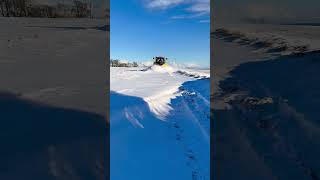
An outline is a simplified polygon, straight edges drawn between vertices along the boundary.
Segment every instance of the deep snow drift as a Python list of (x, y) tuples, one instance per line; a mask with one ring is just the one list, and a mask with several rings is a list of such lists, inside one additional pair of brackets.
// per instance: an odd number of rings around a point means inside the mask
[(320, 46), (318, 33), (320, 28), (313, 26), (281, 25), (254, 25), (226, 26), (213, 33), (215, 43), (214, 54), (215, 59), (213, 74), (214, 83), (219, 86), (213, 97), (213, 140), (214, 144), (213, 155), (214, 170), (213, 179), (296, 179), (315, 180), (320, 178), (318, 153), (319, 149), (319, 114), (317, 108), (320, 104), (319, 97), (318, 73), (320, 56), (318, 50)]
[(147, 68), (111, 68), (111, 75), (110, 79), (111, 83), (111, 91), (131, 96), (139, 97), (146, 101), (148, 105), (151, 112), (155, 114), (158, 118), (163, 119), (172, 109), (170, 105), (170, 101), (177, 96), (182, 95), (178, 88), (182, 85), (183, 82), (197, 79), (202, 78), (209, 78), (209, 73), (193, 70), (178, 70), (170, 66), (165, 66), (165, 67), (154, 65)]
[[(209, 97), (210, 87), (209, 74), (206, 79), (192, 73), (182, 73), (171, 67), (163, 68), (159, 66), (153, 66), (149, 68), (111, 68), (111, 89), (110, 112), (111, 156), (111, 179), (125, 179), (132, 178), (141, 180), (158, 179), (209, 179), (210, 175), (210, 109)], [(190, 70), (194, 73), (198, 70)]]
[(257, 51), (262, 51), (271, 54), (284, 55), (288, 55), (294, 53), (301, 53), (319, 50), (320, 39), (319, 26), (292, 24), (285, 24), (281, 25), (277, 24), (265, 24), (261, 25), (257, 24), (226, 24), (228, 25), (220, 26), (216, 27), (215, 31), (213, 32), (216, 38), (219, 38), (229, 42), (236, 42), (242, 45), (251, 46)]

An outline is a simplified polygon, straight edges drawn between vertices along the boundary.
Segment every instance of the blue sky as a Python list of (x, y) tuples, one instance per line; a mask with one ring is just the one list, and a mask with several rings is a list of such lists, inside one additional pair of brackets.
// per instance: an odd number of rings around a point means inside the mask
[(210, 13), (209, 0), (111, 0), (110, 12), (110, 37), (111, 59), (122, 59), (132, 61), (145, 61), (152, 60), (152, 57), (161, 55), (168, 57), (169, 60), (174, 61), (180, 64), (197, 64), (203, 67), (209, 67), (210, 61), (210, 28), (209, 15)]

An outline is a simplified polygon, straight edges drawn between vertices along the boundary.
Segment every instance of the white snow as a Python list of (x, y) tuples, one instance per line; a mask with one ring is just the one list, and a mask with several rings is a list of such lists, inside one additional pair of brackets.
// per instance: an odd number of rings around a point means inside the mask
[[(108, 72), (105, 66), (109, 51), (108, 42), (109, 33), (106, 27), (108, 18), (100, 19), (74, 18), (38, 18), (16, 17), (0, 17), (0, 112), (1, 126), (0, 131), (1, 151), (0, 156), (1, 162), (6, 163), (6, 170), (0, 173), (0, 179), (106, 179), (109, 166), (106, 164), (109, 138), (107, 131), (106, 113), (108, 105), (106, 98), (109, 92), (105, 91), (108, 85)], [(16, 147), (12, 142), (19, 142)]]
[[(154, 65), (147, 68), (131, 68), (111, 67), (110, 87), (112, 91), (131, 96), (135, 96), (141, 98), (148, 103), (149, 108), (155, 115), (161, 119), (165, 118), (171, 110), (170, 101), (181, 94), (181, 93), (178, 89), (184, 82), (197, 79), (188, 75), (195, 75), (198, 77), (209, 77), (209, 74), (201, 71), (197, 72), (196, 70), (182, 71), (172, 68), (174, 67), (168, 66), (164, 67), (156, 65)], [(180, 73), (184, 72), (184, 74)]]
[[(213, 98), (214, 118), (213, 140), (215, 144), (213, 152), (213, 160), (216, 165), (214, 171), (218, 172), (213, 175), (213, 179), (319, 179), (319, 162), (317, 158), (320, 147), (318, 139), (319, 135), (318, 113), (319, 101), (317, 94), (319, 87), (317, 83), (319, 75), (319, 52), (314, 50), (320, 50), (319, 26), (276, 25), (230, 25), (221, 27), (228, 31), (215, 38), (213, 79), (216, 90)], [(279, 49), (276, 54), (271, 50)], [(222, 108), (227, 105), (232, 108)]]
[(148, 68), (125, 68), (111, 67), (110, 122), (110, 161), (111, 179), (124, 180), (132, 178), (142, 180), (151, 180), (176, 179), (191, 180), (195, 179), (210, 180), (210, 142), (209, 138), (210, 130), (210, 105), (209, 101), (210, 83), (209, 79), (191, 76), (177, 72), (177, 69), (170, 67), (153, 66)]
[(10, 92), (20, 94), (24, 97), (35, 101), (57, 106), (98, 113), (102, 115), (106, 115), (107, 102), (100, 98), (107, 95), (104, 91), (107, 85), (106, 82), (108, 72), (105, 68), (108, 48), (106, 43), (109, 33), (99, 28), (105, 27), (107, 23), (105, 19), (70, 18), (28, 18), (0, 17), (0, 91)]
[(234, 38), (235, 42), (245, 43), (248, 45), (253, 45), (259, 51), (263, 51), (267, 52), (274, 51), (281, 54), (281, 55), (285, 55), (297, 52), (305, 52), (312, 51), (320, 49), (320, 34), (319, 32), (320, 26), (294, 25), (289, 25), (267, 24), (262, 25), (256, 24), (227, 24), (222, 26), (216, 27), (218, 31), (222, 30), (228, 33), (228, 36)]

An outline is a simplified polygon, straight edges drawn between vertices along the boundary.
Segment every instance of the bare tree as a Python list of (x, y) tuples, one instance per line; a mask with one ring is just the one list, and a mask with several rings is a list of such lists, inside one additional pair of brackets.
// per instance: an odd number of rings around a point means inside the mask
[(80, 0), (75, 0), (73, 1), (74, 5), (74, 10), (76, 14), (76, 17), (88, 17), (88, 16), (90, 13), (90, 11), (88, 7), (88, 3), (84, 2)]
[(29, 0), (13, 0), (13, 6), (14, 12), (14, 16), (28, 16), (27, 11), (27, 7), (31, 1)]
[(0, 0), (0, 16), (4, 16), (9, 17), (11, 16), (16, 17), (49, 17), (53, 18), (58, 17), (93, 17), (92, 13), (93, 5), (92, 0), (72, 0), (73, 3), (67, 5), (64, 0), (60, 0), (54, 5), (49, 5), (39, 4), (32, 0)]
[(12, 5), (10, 0), (4, 0), (4, 4), (5, 10), (6, 11), (5, 16), (9, 17), (11, 13), (11, 11)]
[(138, 67), (138, 63), (137, 62), (133, 62), (133, 67)]
[(1, 15), (4, 16), (5, 16), (5, 4), (4, 0), (0, 0), (0, 7)]
[(1, 15), (4, 16), (8, 16), (6, 17), (13, 16), (28, 16), (28, 7), (31, 6), (31, 0), (0, 0), (0, 5)]
[(118, 61), (120, 60), (111, 60), (111, 63), (110, 63), (112, 67), (119, 67), (120, 62)]

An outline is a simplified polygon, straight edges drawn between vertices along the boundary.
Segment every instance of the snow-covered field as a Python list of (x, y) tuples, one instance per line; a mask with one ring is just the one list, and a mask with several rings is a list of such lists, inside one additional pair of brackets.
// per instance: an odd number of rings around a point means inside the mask
[(18, 94), (26, 98), (47, 104), (93, 112), (105, 115), (107, 103), (101, 100), (105, 93), (107, 76), (106, 63), (107, 56), (109, 49), (106, 42), (108, 37), (107, 28), (105, 19), (75, 19), (71, 18), (63, 19), (58, 18), (54, 19), (42, 18), (4, 18), (0, 17), (0, 86), (0, 91), (5, 91)]
[(64, 19), (56, 18), (52, 19), (42, 18), (6, 18), (0, 17), (0, 139), (1, 143), (0, 156), (0, 179), (10, 179), (14, 180), (27, 179), (105, 179), (107, 175), (107, 163), (108, 143), (106, 115), (107, 107), (106, 93), (108, 72), (106, 68), (108, 53), (107, 43), (109, 34), (105, 19), (76, 19), (70, 18)]
[(298, 179), (315, 180), (320, 178), (320, 174), (318, 154), (320, 150), (319, 139), (319, 87), (318, 83), (319, 79), (320, 57), (319, 28), (318, 26), (298, 25), (259, 25), (239, 25), (218, 27), (213, 35), (215, 43), (214, 54), (214, 65), (212, 78), (217, 87), (213, 97), (213, 136), (214, 148), (212, 152), (214, 168), (213, 178), (220, 179)]
[(111, 179), (124, 180), (130, 177), (138, 180), (149, 179), (191, 179), (210, 179), (210, 105), (209, 98), (210, 88), (209, 71), (190, 70), (183, 70), (170, 67), (164, 68), (156, 65), (149, 68), (111, 68), (110, 86), (111, 90), (110, 112), (111, 158)]

